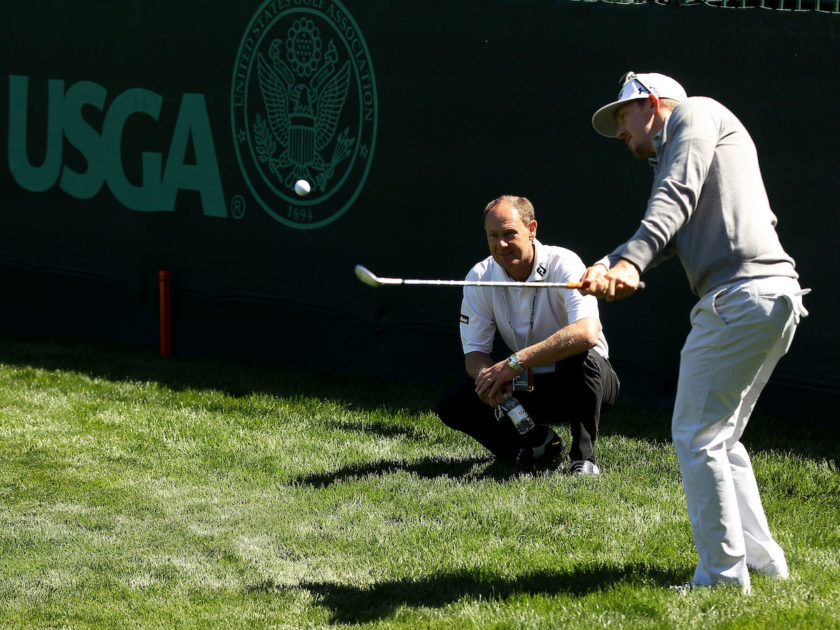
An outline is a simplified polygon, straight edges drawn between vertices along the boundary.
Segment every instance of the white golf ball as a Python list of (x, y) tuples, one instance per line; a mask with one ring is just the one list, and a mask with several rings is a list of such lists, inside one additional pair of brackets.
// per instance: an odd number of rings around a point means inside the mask
[(296, 182), (294, 186), (295, 191), (298, 195), (302, 197), (308, 195), (311, 190), (310, 184), (305, 180), (301, 179)]

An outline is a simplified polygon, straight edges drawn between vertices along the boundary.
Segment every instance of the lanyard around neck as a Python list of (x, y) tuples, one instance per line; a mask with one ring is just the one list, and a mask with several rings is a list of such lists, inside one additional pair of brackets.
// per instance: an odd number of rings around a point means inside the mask
[[(508, 324), (510, 328), (514, 346), (514, 351), (517, 352), (522, 349), (518, 346), (515, 327), (513, 326), (510, 311), (507, 294), (508, 293), (507, 289), (502, 289), (503, 298)], [(535, 307), (538, 290), (534, 289), (534, 291), (531, 302), (531, 307), (529, 327), (526, 338), (524, 347), (530, 346), (534, 328), (535, 318)]]

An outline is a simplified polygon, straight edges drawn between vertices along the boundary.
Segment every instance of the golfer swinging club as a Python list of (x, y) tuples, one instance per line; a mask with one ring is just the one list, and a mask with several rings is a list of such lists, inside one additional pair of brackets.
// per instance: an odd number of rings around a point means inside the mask
[[(549, 425), (564, 422), (571, 424), (572, 442), (567, 473), (577, 475), (599, 475), (594, 449), (601, 414), (615, 403), (620, 384), (608, 360), (607, 343), (600, 325), (597, 299), (581, 295), (577, 290), (529, 288), (527, 282), (565, 282), (578, 280), (586, 268), (578, 256), (568, 249), (545, 245), (536, 239), (537, 224), (532, 204), (525, 197), (504, 196), (489, 202), (484, 211), (484, 226), (491, 256), (475, 265), (466, 278), (470, 281), (520, 281), (523, 287), (464, 287), (459, 327), (468, 377), (451, 388), (438, 403), (437, 412), (444, 423), (473, 437), (501, 460), (522, 467), (553, 463), (564, 450), (564, 442)], [(504, 401), (504, 394), (516, 396), (537, 426), (522, 436), (507, 417), (496, 417), (496, 408)], [(497, 329), (512, 354), (498, 363), (490, 357)]]
[(688, 98), (683, 88), (672, 78), (659, 74), (630, 74), (623, 76), (618, 99), (596, 111), (591, 122), (598, 134), (622, 140), (636, 157), (651, 159), (654, 181), (644, 218), (634, 236), (584, 273), (582, 293), (612, 300), (633, 294), (642, 273), (668, 257), (679, 256), (692, 290), (700, 299), (690, 313), (692, 327), (682, 350), (677, 391), (671, 433), (681, 470), (691, 527), (699, 559), (692, 581), (683, 588), (731, 583), (750, 593), (749, 568), (784, 580), (789, 574), (784, 552), (771, 535), (748, 454), (739, 441), (759, 395), (779, 359), (787, 352), (801, 317), (806, 315), (793, 261), (780, 244), (775, 228), (777, 221), (768, 202), (753, 141), (741, 122), (719, 102), (703, 97)]

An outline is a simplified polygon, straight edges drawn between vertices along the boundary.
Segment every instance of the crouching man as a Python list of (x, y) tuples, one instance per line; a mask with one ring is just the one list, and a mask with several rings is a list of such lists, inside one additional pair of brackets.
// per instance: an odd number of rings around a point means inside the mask
[[(470, 435), (501, 460), (523, 468), (556, 461), (564, 451), (564, 442), (551, 426), (567, 422), (571, 427), (570, 463), (565, 472), (577, 475), (599, 475), (594, 449), (601, 414), (616, 402), (620, 382), (608, 361), (608, 347), (600, 324), (597, 299), (563, 288), (529, 288), (528, 282), (578, 282), (586, 267), (576, 253), (561, 247), (545, 245), (536, 239), (537, 223), (532, 203), (524, 197), (504, 196), (489, 202), (484, 211), (484, 226), (491, 256), (473, 266), (466, 279), (472, 281), (520, 281), (522, 287), (464, 287), (460, 328), (468, 378), (449, 389), (437, 405), (437, 414), (446, 425)], [(536, 424), (534, 429), (522, 435), (508, 418), (497, 418), (497, 407), (505, 401), (505, 396), (515, 396)], [(498, 363), (490, 357), (497, 330), (512, 354)]]

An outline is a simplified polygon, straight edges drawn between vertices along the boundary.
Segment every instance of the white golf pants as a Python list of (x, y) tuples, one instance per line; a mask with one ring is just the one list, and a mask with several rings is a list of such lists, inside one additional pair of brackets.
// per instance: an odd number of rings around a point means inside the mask
[(740, 440), (756, 401), (780, 358), (788, 351), (800, 318), (808, 314), (802, 306), (800, 285), (790, 278), (762, 278), (733, 284), (705, 295), (691, 311), (692, 328), (682, 350), (677, 394), (672, 424), (672, 436), (682, 475), (689, 517), (699, 560), (693, 580), (695, 585), (711, 585), (728, 582), (739, 585), (745, 593), (751, 591), (748, 566), (760, 572), (786, 578), (788, 573), (784, 552), (771, 535), (748, 454)]

